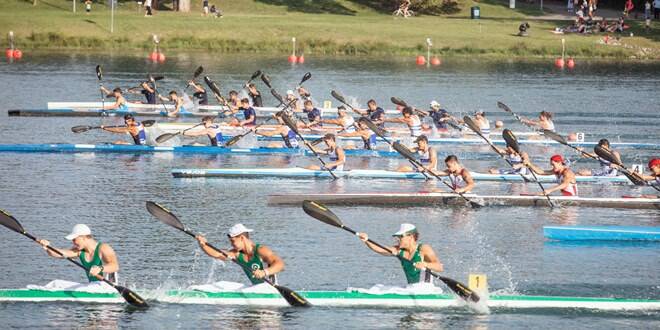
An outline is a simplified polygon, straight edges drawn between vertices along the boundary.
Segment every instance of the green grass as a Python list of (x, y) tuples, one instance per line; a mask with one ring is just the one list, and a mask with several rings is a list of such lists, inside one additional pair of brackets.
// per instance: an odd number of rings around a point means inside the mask
[[(0, 31), (13, 30), (17, 36), (17, 45), (24, 49), (55, 50), (61, 49), (94, 50), (143, 50), (152, 48), (151, 33), (158, 33), (163, 50), (207, 50), (216, 52), (282, 54), (291, 52), (291, 37), (297, 37), (299, 51), (316, 55), (411, 55), (426, 54), (425, 38), (429, 37), (433, 40), (435, 52), (444, 55), (495, 57), (532, 57), (557, 56), (561, 51), (560, 38), (566, 38), (569, 55), (579, 57), (618, 58), (643, 57), (660, 60), (659, 25), (655, 23), (652, 33), (646, 34), (633, 22), (634, 38), (624, 38), (624, 42), (632, 48), (606, 46), (596, 43), (603, 36), (555, 35), (548, 31), (566, 22), (538, 21), (533, 18), (540, 13), (533, 6), (510, 10), (503, 1), (490, 0), (480, 2), (482, 20), (469, 20), (469, 8), (473, 2), (461, 2), (461, 12), (447, 16), (424, 16), (407, 19), (394, 19), (389, 15), (347, 0), (335, 2), (350, 11), (350, 15), (324, 14), (310, 14), (282, 5), (270, 5), (262, 1), (244, 0), (222, 1), (225, 17), (221, 19), (200, 16), (199, 1), (193, 0), (194, 10), (187, 14), (158, 10), (153, 18), (145, 18), (133, 2), (121, 3), (115, 15), (115, 32), (110, 35), (110, 11), (105, 5), (94, 4), (92, 14), (86, 15), (82, 4), (78, 4), (78, 14), (71, 13), (71, 0), (40, 0), (37, 6), (33, 8), (31, 1), (5, 0), (0, 2)], [(522, 38), (514, 36), (521, 21), (530, 21), (532, 37)], [(642, 56), (639, 50), (645, 48)]]

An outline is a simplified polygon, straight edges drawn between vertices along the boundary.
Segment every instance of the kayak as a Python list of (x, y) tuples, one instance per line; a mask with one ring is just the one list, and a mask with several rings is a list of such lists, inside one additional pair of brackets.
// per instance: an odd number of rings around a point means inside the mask
[[(114, 144), (4, 144), (0, 144), (0, 152), (23, 152), (28, 153), (32, 152), (41, 153), (83, 153), (87, 152), (136, 154), (137, 153), (163, 153), (186, 154), (217, 154), (240, 155), (290, 155), (313, 156), (314, 154), (309, 150), (297, 148), (267, 148), (263, 147), (251, 148), (231, 148), (207, 146), (178, 146), (174, 147)], [(363, 157), (399, 157), (398, 153), (394, 151), (382, 151), (358, 149), (346, 149), (345, 151), (347, 156)]]
[[(468, 134), (467, 137), (429, 137), (429, 143), (434, 144), (465, 145), (477, 145), (486, 146), (485, 142), (480, 138), (473, 134)], [(626, 142), (615, 142), (613, 141), (609, 144), (614, 148), (660, 149), (660, 143)], [(163, 133), (175, 133), (200, 123), (158, 123), (157, 128)], [(537, 145), (560, 146), (559, 142), (549, 139), (522, 139), (517, 142), (522, 145)], [(313, 134), (311, 130), (307, 129), (301, 129), (300, 131), (304, 138), (309, 141), (322, 138), (322, 134)], [(583, 141), (581, 142), (569, 142), (570, 145), (577, 147), (593, 147), (597, 145), (597, 141)], [(409, 140), (412, 138), (405, 134), (409, 131), (403, 131), (401, 135), (387, 136), (387, 138), (393, 141)], [(338, 140), (349, 141), (353, 141), (360, 145), (363, 143), (361, 137), (344, 137), (338, 136)], [(244, 133), (242, 129), (237, 132), (237, 128), (227, 125), (223, 127), (223, 132), (232, 133)], [(259, 136), (258, 140), (267, 141), (282, 141), (282, 138), (278, 136), (270, 137)], [(535, 132), (515, 132), (515, 136), (540, 136)], [(496, 145), (505, 146), (507, 142), (502, 139), (494, 139), (490, 141)], [(492, 132), (490, 136), (500, 135), (496, 132)], [(381, 138), (378, 138), (379, 143), (385, 144)], [(265, 125), (263, 129), (269, 129)], [(156, 126), (149, 129), (153, 130)]]
[[(448, 205), (464, 206), (468, 203), (456, 193), (441, 193), (419, 192), (417, 193), (323, 193), (291, 194), (274, 194), (268, 196), (268, 205), (302, 205), (303, 200), (311, 200), (330, 205), (375, 206), (397, 207), (420, 206), (443, 206)], [(660, 199), (630, 198), (607, 198), (585, 197), (551, 196), (552, 203), (558, 206), (573, 206), (606, 208), (651, 209), (660, 210)], [(548, 207), (548, 202), (545, 196), (520, 196), (464, 194), (468, 199), (486, 206), (529, 206)]]
[[(216, 168), (212, 169), (173, 169), (171, 172), (174, 177), (181, 178), (189, 178), (202, 177), (206, 178), (221, 177), (264, 177), (287, 178), (332, 178), (331, 174), (327, 171), (323, 170), (310, 170), (302, 168), (247, 168), (243, 169), (227, 168)], [(359, 170), (332, 171), (338, 177), (368, 179), (427, 179), (422, 173), (414, 172), (401, 172), (382, 170)], [(518, 182), (524, 182), (523, 178), (519, 175), (515, 174), (491, 174), (472, 172), (471, 173), (475, 181)], [(631, 183), (625, 176), (608, 177), (602, 176), (576, 176), (576, 181), (580, 183)], [(558, 181), (554, 176), (548, 176), (540, 175), (536, 177), (543, 183), (549, 183)], [(529, 180), (533, 180), (532, 176), (528, 175)]]
[[(464, 307), (465, 303), (452, 295), (444, 294), (374, 294), (348, 290), (346, 291), (299, 291), (298, 293), (315, 306), (344, 307), (359, 307), (410, 308), (414, 307), (437, 308)], [(593, 297), (504, 295), (491, 295), (486, 301), (488, 308), (513, 308), (517, 309), (532, 308), (615, 310), (660, 310), (660, 300)], [(187, 304), (248, 305), (280, 307), (289, 306), (278, 293), (218, 292), (209, 292), (185, 290), (170, 290), (162, 293), (140, 291), (136, 292), (147, 299), (166, 303)], [(113, 304), (125, 302), (117, 293), (92, 293), (72, 291), (60, 291), (17, 289), (2, 289), (0, 293), (0, 302), (47, 302), (66, 301)]]
[(591, 240), (637, 241), (660, 241), (660, 227), (623, 226), (543, 226), (543, 232), (545, 237), (552, 240), (578, 241)]

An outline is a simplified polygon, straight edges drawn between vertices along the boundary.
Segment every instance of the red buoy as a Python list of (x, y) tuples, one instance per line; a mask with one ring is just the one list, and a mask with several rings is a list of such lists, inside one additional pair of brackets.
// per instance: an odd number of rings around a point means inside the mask
[(304, 55), (302, 55), (298, 57), (297, 62), (301, 64), (304, 64), (305, 60)]
[(9, 48), (7, 48), (5, 53), (7, 58), (9, 59), (13, 58), (14, 54), (14, 53), (13, 49)]
[(157, 58), (158, 62), (162, 63), (165, 62), (166, 58), (166, 56), (161, 52), (162, 53), (158, 53)]
[(15, 49), (13, 52), (13, 57), (16, 59), (21, 59), (23, 54), (22, 55), (22, 51), (18, 49)]
[(297, 56), (293, 55), (290, 55), (288, 58), (288, 62), (291, 63), (296, 63), (297, 61)]
[(158, 53), (154, 51), (153, 53), (152, 51), (148, 57), (148, 59), (154, 62), (156, 62), (158, 59)]
[(422, 65), (426, 64), (426, 58), (424, 56), (420, 55), (418, 56), (417, 56), (416, 60), (416, 64), (418, 65)]
[(558, 68), (563, 68), (565, 63), (563, 58), (557, 58), (555, 61), (555, 66)]
[(575, 62), (573, 58), (569, 58), (566, 62), (566, 64), (567, 68), (572, 69), (575, 67)]
[(433, 56), (435, 57), (432, 57), (430, 62), (432, 66), (437, 66), (441, 65), (441, 61), (440, 58)]

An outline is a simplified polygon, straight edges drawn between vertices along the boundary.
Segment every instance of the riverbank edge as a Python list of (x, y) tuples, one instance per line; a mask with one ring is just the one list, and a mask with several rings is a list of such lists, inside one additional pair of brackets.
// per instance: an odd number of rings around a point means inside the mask
[[(78, 36), (68, 36), (57, 33), (33, 33), (22, 39), (20, 49), (27, 51), (89, 51), (98, 52), (115, 50), (130, 51), (153, 51), (152, 40), (137, 41), (123, 37), (105, 38)], [(198, 38), (191, 36), (179, 36), (161, 40), (160, 48), (163, 52), (174, 51), (207, 51), (226, 54), (263, 54), (267, 55), (290, 54), (290, 45), (278, 41), (266, 40), (244, 41), (232, 39)], [(421, 43), (412, 47), (402, 47), (384, 42), (338, 42), (326, 39), (300, 41), (300, 48), (305, 55), (320, 56), (408, 56), (426, 55), (426, 46)], [(546, 47), (533, 47), (521, 41), (508, 47), (498, 48), (476, 47), (467, 46), (458, 48), (444, 47), (433, 49), (433, 55), (437, 56), (523, 59), (528, 58), (553, 58), (561, 55), (558, 49)], [(645, 52), (637, 46), (627, 46), (623, 43), (617, 45), (596, 44), (596, 46), (577, 46), (572, 48), (567, 56), (582, 59), (647, 60), (660, 60), (660, 54), (656, 52)]]

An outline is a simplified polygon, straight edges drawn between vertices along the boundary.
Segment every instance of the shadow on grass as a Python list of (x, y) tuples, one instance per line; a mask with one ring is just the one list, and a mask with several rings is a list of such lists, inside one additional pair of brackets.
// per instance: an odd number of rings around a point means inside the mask
[(102, 26), (98, 23), (89, 19), (85, 19), (84, 22), (91, 24), (104, 31), (109, 32), (109, 31), (106, 27)]
[[(41, 1), (37, 1), (37, 6), (42, 5), (43, 5), (58, 9), (65, 11), (72, 11), (72, 7), (63, 7), (52, 3), (48, 1), (39, 0)], [(24, 1), (27, 2), (32, 3), (32, 1), (28, 1)]]
[[(452, 0), (444, 0), (440, 1), (435, 1), (426, 5), (414, 2), (414, 0), (410, 8), (418, 13), (426, 15), (430, 15), (455, 14), (460, 12), (461, 6), (458, 1)], [(379, 0), (348, 0), (350, 1), (372, 9), (382, 13), (391, 13), (399, 7), (400, 0), (385, 0), (387, 1)]]
[(283, 6), (287, 6), (288, 11), (293, 11), (305, 13), (320, 14), (325, 13), (343, 15), (355, 15), (356, 11), (352, 10), (333, 0), (315, 0), (311, 1), (305, 0), (257, 0), (255, 1), (271, 5)]

